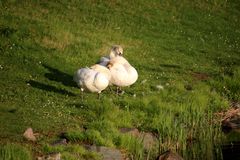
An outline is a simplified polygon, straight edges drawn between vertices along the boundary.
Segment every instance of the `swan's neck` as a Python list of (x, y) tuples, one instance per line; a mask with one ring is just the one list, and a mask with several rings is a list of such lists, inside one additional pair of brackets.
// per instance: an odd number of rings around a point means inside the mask
[(110, 60), (111, 59), (117, 56), (115, 52), (113, 51), (111, 51), (109, 55)]

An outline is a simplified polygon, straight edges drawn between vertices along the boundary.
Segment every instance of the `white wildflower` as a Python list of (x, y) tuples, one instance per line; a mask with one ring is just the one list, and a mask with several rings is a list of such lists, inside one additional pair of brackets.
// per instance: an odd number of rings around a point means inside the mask
[(161, 85), (157, 85), (156, 88), (159, 90), (163, 90), (165, 88)]

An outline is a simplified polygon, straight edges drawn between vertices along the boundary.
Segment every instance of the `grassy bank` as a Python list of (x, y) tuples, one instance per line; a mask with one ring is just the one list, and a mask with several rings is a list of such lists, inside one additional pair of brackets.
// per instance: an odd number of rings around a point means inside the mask
[[(21, 151), (26, 149), (33, 154), (25, 154), (34, 156), (48, 153), (55, 149), (61, 152), (66, 159), (85, 159), (89, 156), (95, 157), (76, 144), (82, 144), (87, 143), (119, 148), (136, 159), (142, 159), (148, 152), (151, 160), (159, 153), (168, 149), (174, 149), (186, 159), (201, 159), (205, 158), (212, 159), (217, 151), (216, 146), (221, 140), (220, 124), (211, 123), (213, 119), (213, 113), (227, 108), (230, 101), (239, 101), (240, 97), (240, 58), (239, 54), (240, 44), (240, 3), (234, 0), (230, 1), (219, 0), (205, 1), (194, 1), (186, 0), (179, 2), (171, 1), (127, 1), (115, 0), (99, 1), (93, 0), (87, 1), (63, 0), (57, 3), (53, 1), (24, 1), (20, 2), (13, 0), (0, 2), (0, 116), (1, 125), (0, 130), (1, 145), (9, 144), (2, 151), (0, 156), (4, 156), (5, 151), (13, 144), (21, 145), (25, 148), (15, 147)], [(78, 68), (92, 65), (102, 56), (108, 54), (110, 46), (114, 44), (121, 44), (124, 49), (124, 55), (137, 70), (139, 74), (139, 80), (132, 86), (124, 89), (125, 94), (117, 96), (108, 89), (103, 92), (100, 101), (95, 94), (87, 93), (81, 102), (80, 91), (72, 80), (72, 75)], [(141, 131), (152, 132), (159, 136), (159, 149), (145, 152), (142, 145), (141, 141), (119, 133), (118, 129), (123, 127), (137, 128)], [(55, 140), (62, 132), (66, 132), (70, 142), (67, 147), (52, 148), (47, 145)], [(22, 134), (27, 127), (31, 127), (41, 135), (36, 143), (30, 143), (22, 138)], [(69, 147), (75, 148), (78, 154), (71, 153)], [(159, 85), (164, 86), (163, 90), (159, 89)], [(221, 158), (221, 153), (217, 154)]]

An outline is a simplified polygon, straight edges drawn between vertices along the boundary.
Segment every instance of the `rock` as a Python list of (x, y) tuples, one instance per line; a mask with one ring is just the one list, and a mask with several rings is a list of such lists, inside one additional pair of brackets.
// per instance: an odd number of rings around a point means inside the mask
[(67, 139), (63, 138), (63, 139), (58, 140), (52, 143), (51, 145), (53, 146), (62, 145), (66, 145), (67, 143)]
[(149, 150), (150, 149), (158, 142), (157, 138), (150, 132), (142, 132), (140, 133), (138, 129), (134, 128), (121, 128), (119, 129), (121, 133), (128, 134), (137, 138), (141, 139), (143, 143), (145, 149)]
[(227, 133), (231, 131), (235, 131), (239, 132), (240, 130), (240, 108), (234, 106), (232, 107), (225, 112), (221, 113), (217, 113), (223, 117), (222, 120), (222, 126), (221, 124), (223, 132)]
[(121, 153), (118, 149), (111, 148), (102, 146), (88, 145), (83, 146), (88, 150), (92, 151), (97, 152), (103, 156), (103, 160), (122, 160), (124, 159), (122, 154)]
[(140, 133), (137, 128), (121, 128), (118, 130), (122, 133), (131, 135), (136, 137), (140, 136)]
[(158, 156), (156, 160), (183, 160), (183, 158), (179, 155), (178, 154), (173, 152), (169, 150), (170, 151), (167, 151)]
[(41, 157), (37, 157), (37, 160), (61, 160), (61, 154), (59, 153), (52, 153), (50, 154), (49, 154), (45, 156)]
[(150, 132), (142, 132), (140, 137), (142, 138), (143, 142), (144, 148), (148, 150), (154, 147), (158, 141), (156, 137)]
[(222, 121), (222, 130), (227, 133), (231, 131), (232, 130), (239, 131), (240, 129), (240, 116), (235, 115), (235, 116), (232, 117), (228, 119), (226, 119)]
[(23, 135), (27, 140), (32, 141), (36, 141), (36, 137), (34, 136), (32, 128), (28, 128), (24, 133)]

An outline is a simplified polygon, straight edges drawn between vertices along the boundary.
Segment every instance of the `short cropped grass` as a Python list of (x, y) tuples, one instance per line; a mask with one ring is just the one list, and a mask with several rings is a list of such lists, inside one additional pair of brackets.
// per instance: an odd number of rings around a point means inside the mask
[[(11, 150), (14, 144), (26, 145), (27, 151), (23, 151), (28, 156), (30, 151), (33, 157), (51, 152), (50, 143), (64, 132), (71, 142), (66, 146), (61, 146), (59, 151), (68, 159), (83, 158), (96, 156), (80, 147), (84, 144), (102, 145), (123, 150), (131, 159), (155, 159), (158, 154), (169, 149), (176, 151), (186, 159), (221, 159), (221, 153), (218, 146), (225, 137), (221, 133), (219, 123), (215, 123), (214, 113), (228, 108), (231, 101), (239, 101), (240, 77), (240, 10), (240, 2), (233, 0), (229, 1), (225, 0), (198, 1), (185, 0), (181, 1), (167, 0), (135, 1), (111, 0), (101, 1), (97, 0), (45, 1), (28, 1), (2, 0), (0, 4), (0, 131), (0, 144), (3, 145), (11, 143), (11, 147), (1, 149), (5, 160), (7, 155), (16, 156)], [(114, 44), (122, 45), (124, 49), (124, 55), (137, 70), (139, 74), (139, 80), (132, 86), (124, 88), (125, 94), (118, 96), (114, 93), (115, 88), (104, 90), (99, 101), (95, 93), (84, 93), (84, 100), (81, 100), (80, 91), (72, 80), (73, 73), (79, 68), (92, 65), (97, 62), (100, 57), (108, 54), (110, 47)], [(144, 149), (141, 140), (127, 135), (122, 135), (118, 129), (123, 127), (136, 128), (142, 132), (151, 132), (158, 137), (159, 145), (151, 151)], [(28, 127), (32, 127), (34, 132), (39, 133), (38, 141), (34, 144), (30, 143), (22, 138), (23, 131)], [(73, 153), (69, 147), (74, 147), (77, 151)]]

